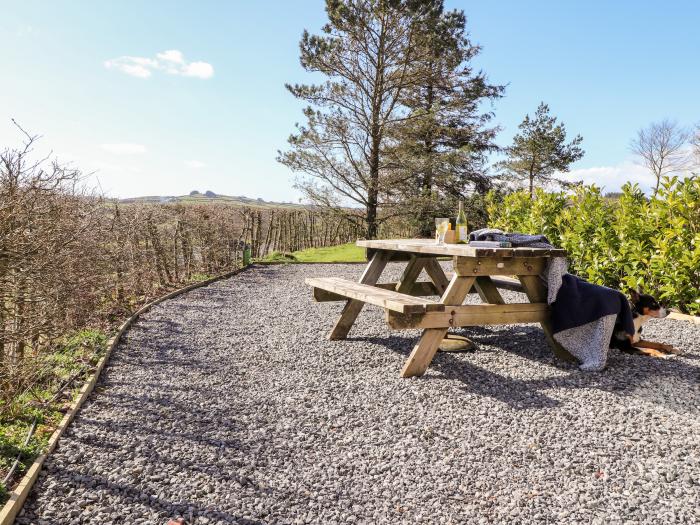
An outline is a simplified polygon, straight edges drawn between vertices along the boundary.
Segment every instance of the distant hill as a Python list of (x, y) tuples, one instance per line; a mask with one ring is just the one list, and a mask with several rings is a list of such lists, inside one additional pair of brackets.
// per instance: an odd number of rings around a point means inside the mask
[(119, 202), (124, 204), (133, 203), (188, 203), (192, 204), (197, 203), (225, 203), (235, 205), (254, 207), (275, 207), (308, 208), (312, 206), (285, 202), (266, 201), (260, 198), (252, 198), (244, 196), (232, 196), (220, 195), (210, 191), (202, 193), (195, 189), (187, 195), (175, 196), (147, 196), (118, 199)]

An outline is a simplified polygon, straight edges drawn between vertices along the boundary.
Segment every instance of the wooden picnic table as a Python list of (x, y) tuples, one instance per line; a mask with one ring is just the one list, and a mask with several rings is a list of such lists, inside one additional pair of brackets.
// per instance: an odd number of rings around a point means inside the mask
[[(546, 286), (539, 276), (543, 271), (549, 257), (566, 255), (565, 250), (534, 248), (482, 248), (459, 244), (438, 244), (432, 239), (360, 240), (356, 245), (366, 248), (369, 262), (358, 282), (334, 277), (307, 278), (306, 283), (313, 287), (313, 296), (316, 301), (347, 301), (329, 337), (332, 341), (346, 338), (364, 304), (372, 304), (384, 308), (389, 326), (394, 329), (423, 328), (423, 334), (402, 369), (401, 377), (421, 376), (425, 373), (449, 328), (493, 324), (540, 323), (553, 352), (562, 359), (571, 360), (575, 359), (553, 339), (548, 311)], [(407, 264), (398, 282), (379, 283), (380, 276), (389, 261), (405, 261)], [(522, 290), (528, 297), (529, 303), (506, 304), (497, 288)], [(452, 256), (454, 275), (449, 279), (438, 262), (438, 258)], [(472, 291), (476, 291), (484, 304), (463, 305), (464, 298)], [(429, 277), (429, 281), (417, 281), (423, 269)], [(429, 296), (441, 296), (438, 302)], [(517, 280), (497, 277), (514, 276)]]

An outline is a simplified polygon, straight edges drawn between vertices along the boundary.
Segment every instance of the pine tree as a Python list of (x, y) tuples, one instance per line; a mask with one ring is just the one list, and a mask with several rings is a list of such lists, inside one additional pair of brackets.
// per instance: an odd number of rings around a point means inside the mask
[(482, 103), (500, 98), (504, 91), (504, 86), (490, 84), (482, 71), (475, 72), (470, 62), (481, 52), (481, 47), (470, 42), (466, 29), (466, 18), (463, 11), (444, 12), (440, 1), (429, 17), (423, 19), (416, 45), (420, 47), (422, 60), (414, 62), (413, 68), (422, 72), (418, 75), (423, 81), (410, 87), (404, 91), (401, 101), (408, 111), (407, 118), (394, 126), (393, 135), (397, 144), (391, 152), (396, 179), (395, 184), (403, 191), (403, 202), (415, 218), (422, 235), (429, 236), (434, 228), (433, 218), (437, 216), (450, 216), (456, 206), (456, 201), (469, 195), (486, 193), (491, 183), (487, 175), (486, 155), (498, 149), (494, 140), (499, 128), (488, 126), (493, 117), (492, 111), (482, 112)]
[(549, 115), (549, 106), (543, 102), (539, 105), (533, 119), (528, 114), (519, 126), (520, 132), (514, 137), (512, 145), (505, 149), (507, 159), (498, 163), (497, 166), (507, 178), (512, 178), (528, 182), (531, 199), (534, 193), (534, 187), (537, 182), (547, 183), (552, 182), (565, 186), (570, 184), (553, 176), (556, 172), (568, 172), (570, 164), (582, 158), (585, 152), (580, 146), (583, 139), (579, 134), (570, 143), (566, 144), (566, 131), (563, 123), (557, 124), (557, 118)]
[(289, 137), (290, 150), (279, 153), (278, 160), (295, 171), (306, 174), (297, 180), (297, 187), (315, 204), (343, 214), (348, 220), (357, 221), (359, 216), (347, 207), (360, 206), (364, 212), (361, 218), (367, 238), (375, 238), (382, 221), (391, 217), (391, 213), (379, 214), (382, 207), (391, 203), (395, 189), (393, 176), (387, 168), (384, 152), (388, 141), (387, 131), (404, 117), (400, 102), (404, 90), (421, 81), (422, 70), (412, 67), (414, 63), (422, 61), (424, 48), (416, 45), (419, 34), (418, 29), (442, 2), (410, 0), (326, 0), (328, 23), (324, 26), (322, 35), (311, 35), (305, 30), (300, 43), (300, 63), (307, 71), (324, 74), (328, 81), (315, 85), (287, 85), (288, 90), (297, 98), (310, 104), (304, 111), (306, 125), (297, 125), (297, 132)]

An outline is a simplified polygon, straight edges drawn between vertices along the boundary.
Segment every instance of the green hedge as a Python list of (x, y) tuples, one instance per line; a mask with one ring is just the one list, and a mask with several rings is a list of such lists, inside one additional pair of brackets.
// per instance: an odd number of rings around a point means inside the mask
[(569, 254), (571, 272), (589, 281), (622, 290), (640, 286), (670, 305), (692, 314), (700, 314), (700, 177), (693, 176), (685, 179), (674, 177), (664, 179), (656, 196), (649, 200), (636, 184), (625, 183), (619, 198), (605, 198), (597, 186), (582, 186), (570, 193), (548, 193), (539, 189), (532, 201), (526, 192), (515, 192), (504, 196), (490, 193), (487, 200), (490, 227), (526, 233), (543, 233), (556, 245), (566, 249)]

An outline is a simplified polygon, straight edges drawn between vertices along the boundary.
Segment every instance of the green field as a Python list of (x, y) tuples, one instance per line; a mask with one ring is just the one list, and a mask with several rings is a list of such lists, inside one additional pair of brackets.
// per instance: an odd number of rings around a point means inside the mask
[(311, 263), (334, 263), (365, 262), (365, 253), (364, 248), (357, 247), (354, 243), (349, 243), (336, 246), (320, 248), (312, 248), (291, 253), (286, 253), (274, 252), (263, 259), (263, 261), (270, 262)]
[(243, 207), (254, 208), (277, 209), (281, 208), (290, 209), (310, 209), (314, 207), (290, 202), (280, 202), (268, 201), (258, 198), (256, 199), (243, 196), (234, 196), (220, 195), (209, 192), (209, 194), (200, 193), (177, 196), (145, 196), (111, 200), (124, 204), (148, 203), (163, 204), (224, 204)]

